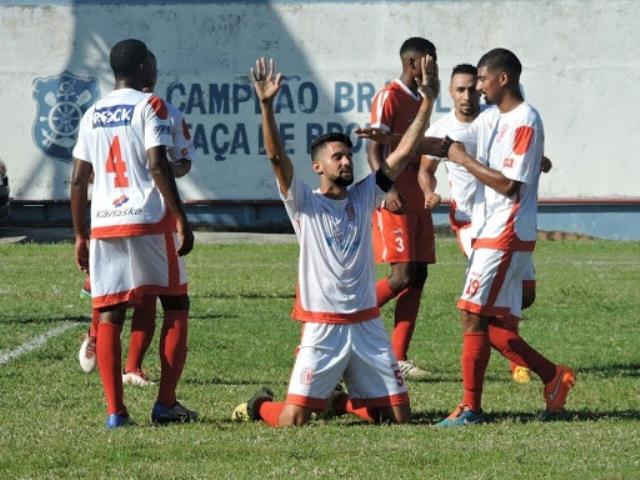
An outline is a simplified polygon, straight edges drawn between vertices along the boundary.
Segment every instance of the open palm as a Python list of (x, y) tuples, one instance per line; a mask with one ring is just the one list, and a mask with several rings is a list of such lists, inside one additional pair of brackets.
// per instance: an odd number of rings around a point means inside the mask
[(274, 78), (275, 63), (273, 59), (269, 60), (268, 70), (265, 58), (261, 58), (256, 61), (256, 67), (250, 69), (251, 76), (253, 80), (256, 93), (260, 101), (272, 101), (280, 88), (283, 74), (277, 73)]

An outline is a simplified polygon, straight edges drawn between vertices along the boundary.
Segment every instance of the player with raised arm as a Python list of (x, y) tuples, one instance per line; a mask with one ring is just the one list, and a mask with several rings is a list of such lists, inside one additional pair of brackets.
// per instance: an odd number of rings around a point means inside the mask
[[(437, 207), (438, 197), (431, 192), (426, 193), (423, 178), (432, 174), (421, 170), (420, 154), (413, 158), (386, 195), (383, 202), (375, 211), (373, 217), (373, 238), (376, 263), (388, 263), (391, 267), (391, 273), (376, 283), (377, 303), (379, 307), (396, 297), (394, 327), (391, 338), (392, 346), (404, 376), (408, 378), (424, 378), (427, 372), (417, 366), (407, 356), (420, 305), (422, 292), (428, 274), (428, 264), (435, 263), (435, 241), (431, 213), (431, 208)], [(433, 43), (424, 38), (412, 37), (403, 42), (399, 52), (403, 70), (400, 77), (389, 83), (377, 93), (372, 103), (370, 125), (397, 135), (404, 134), (420, 108), (421, 99), (414, 79), (421, 76), (420, 59), (428, 54), (437, 62), (436, 48)], [(369, 141), (367, 152), (369, 165), (373, 171), (379, 169), (383, 161), (394, 150), (390, 146)]]
[(563, 409), (569, 391), (575, 383), (576, 375), (570, 368), (552, 363), (524, 341), (516, 329), (522, 310), (522, 280), (525, 270), (530, 263), (536, 240), (537, 193), (544, 147), (544, 133), (541, 118), (537, 111), (523, 99), (518, 85), (522, 67), (516, 56), (509, 50), (499, 48), (487, 52), (478, 63), (477, 90), (484, 94), (488, 102), (497, 106), (481, 113), (473, 123), (472, 133), (478, 143), (475, 157), (468, 154), (463, 143), (448, 141), (451, 145), (441, 156), (464, 167), (477, 181), (471, 224), (472, 248), (463, 293), (457, 305), (460, 310), (463, 329), (462, 371), (464, 392), (462, 401), (449, 417), (437, 424), (444, 427), (469, 425), (484, 422), (481, 404), (484, 376), (492, 345), (512, 361), (537, 373), (543, 381), (547, 415), (554, 415)]
[[(186, 361), (189, 300), (186, 271), (181, 256), (188, 254), (193, 247), (193, 235), (185, 214), (166, 156), (166, 147), (172, 145), (171, 132), (166, 104), (161, 98), (141, 92), (151, 66), (147, 46), (139, 40), (129, 39), (117, 43), (110, 52), (110, 62), (115, 78), (114, 90), (90, 107), (81, 120), (78, 141), (73, 151), (74, 163), (71, 190), (71, 205), (75, 236), (75, 258), (80, 269), (90, 274), (93, 307), (101, 311), (97, 335), (97, 359), (107, 404), (107, 428), (115, 428), (130, 424), (130, 419), (123, 399), (120, 334), (128, 305), (138, 304), (145, 295), (159, 295), (165, 312), (160, 342), (161, 374), (158, 397), (151, 414), (153, 423), (186, 422), (196, 420), (197, 414), (183, 407), (176, 399), (176, 387)], [(88, 233), (85, 215), (87, 204), (87, 187), (92, 171), (95, 176), (91, 207), (91, 240)]]
[(342, 134), (332, 133), (316, 138), (311, 145), (311, 167), (320, 177), (320, 189), (313, 190), (298, 177), (281, 144), (272, 103), (279, 90), (282, 77), (275, 74), (273, 60), (268, 68), (264, 59), (259, 59), (251, 73), (261, 108), (266, 151), (274, 172), (279, 190), (300, 244), (299, 280), (292, 318), (305, 323), (285, 402), (274, 402), (272, 391), (262, 388), (247, 402), (237, 406), (232, 415), (234, 420), (262, 420), (274, 427), (299, 426), (308, 422), (312, 412), (324, 410), (336, 384), (344, 377), (350, 396), (343, 393), (333, 398), (332, 409), (336, 414), (353, 413), (369, 421), (388, 421), (403, 423), (410, 421), (410, 406), (408, 392), (381, 319), (375, 296), (375, 272), (371, 249), (371, 214), (407, 163), (415, 156), (415, 151), (426, 129), (438, 90), (438, 81), (434, 62), (429, 56), (420, 60), (421, 76), (419, 88), (423, 95), (418, 113), (395, 151), (381, 164), (380, 168), (348, 189), (354, 181), (350, 138)]

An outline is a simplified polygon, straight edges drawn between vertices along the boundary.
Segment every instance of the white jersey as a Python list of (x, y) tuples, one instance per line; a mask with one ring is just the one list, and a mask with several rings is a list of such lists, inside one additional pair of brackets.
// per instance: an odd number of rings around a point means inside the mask
[(184, 115), (181, 111), (170, 103), (166, 102), (166, 106), (169, 113), (169, 117), (171, 128), (172, 141), (173, 145), (167, 149), (167, 154), (170, 161), (175, 162), (181, 159), (186, 159), (192, 162), (195, 158), (195, 154), (190, 132)]
[(92, 164), (94, 175), (91, 208), (91, 237), (96, 238), (109, 238), (168, 232), (174, 228), (173, 216), (167, 215), (165, 202), (150, 173), (146, 151), (151, 148), (162, 145), (170, 147), (172, 143), (169, 116), (164, 100), (156, 96), (150, 96), (135, 89), (116, 89), (90, 107), (81, 120), (77, 144), (72, 152), (74, 157)]
[[(468, 225), (471, 221), (477, 180), (462, 166), (452, 162), (443, 161), (446, 171), (450, 186), (452, 199), (450, 217), (451, 226), (455, 229)], [(462, 122), (456, 118), (454, 109), (429, 127), (424, 136), (442, 138), (447, 136), (464, 144), (465, 149), (470, 156), (476, 159), (477, 145), (477, 140), (471, 123)], [(428, 156), (435, 161), (447, 160), (446, 158)]]
[(349, 189), (346, 198), (338, 200), (331, 199), (312, 189), (294, 174), (287, 198), (280, 193), (300, 245), (299, 274), (296, 303), (292, 315), (296, 320), (322, 323), (354, 323), (379, 317), (375, 291), (375, 271), (372, 252), (371, 229), (371, 218), (374, 207), (382, 201), (384, 193), (376, 183), (375, 171)]
[(501, 250), (533, 250), (535, 246), (537, 222), (537, 195), (544, 145), (544, 133), (541, 119), (537, 111), (527, 103), (524, 102), (510, 112), (501, 113), (498, 108), (491, 108), (480, 114), (472, 124), (477, 136), (477, 159), (491, 168), (499, 171), (508, 178), (522, 183), (519, 192), (510, 197), (503, 195), (479, 182), (476, 192), (472, 222), (472, 232), (474, 239), (473, 248), (489, 248)]

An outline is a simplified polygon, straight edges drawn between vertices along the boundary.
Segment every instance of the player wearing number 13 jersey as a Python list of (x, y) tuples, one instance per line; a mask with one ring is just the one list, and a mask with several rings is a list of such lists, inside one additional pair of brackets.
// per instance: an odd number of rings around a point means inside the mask
[[(187, 221), (166, 156), (166, 148), (172, 144), (167, 106), (161, 98), (140, 92), (149, 76), (151, 58), (145, 43), (131, 39), (118, 42), (110, 52), (110, 61), (116, 81), (114, 90), (89, 109), (82, 118), (77, 145), (74, 149), (74, 168), (71, 192), (71, 202), (76, 244), (76, 261), (79, 267), (90, 274), (93, 306), (101, 312), (97, 336), (97, 358), (107, 403), (107, 428), (125, 426), (129, 421), (122, 390), (120, 334), (127, 307), (141, 302), (145, 295), (159, 295), (165, 312), (160, 344), (161, 374), (159, 394), (151, 415), (154, 422), (189, 421), (196, 418), (196, 414), (182, 407), (176, 400), (175, 389), (185, 363), (188, 313), (187, 279), (184, 264), (180, 256), (188, 253), (193, 245), (193, 234)], [(93, 170), (94, 184), (92, 197), (90, 255), (87, 249), (87, 235), (85, 223), (88, 180)]]

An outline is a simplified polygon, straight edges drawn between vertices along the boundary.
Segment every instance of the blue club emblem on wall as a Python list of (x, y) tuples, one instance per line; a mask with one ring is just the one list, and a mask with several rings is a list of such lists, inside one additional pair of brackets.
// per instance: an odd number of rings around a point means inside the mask
[(100, 93), (97, 79), (93, 77), (83, 78), (66, 71), (59, 75), (43, 78), (34, 79), (33, 97), (37, 104), (36, 116), (33, 129), (33, 136), (36, 146), (46, 155), (60, 159), (67, 162), (71, 160), (73, 148), (76, 142), (81, 118), (84, 113), (99, 97)]

